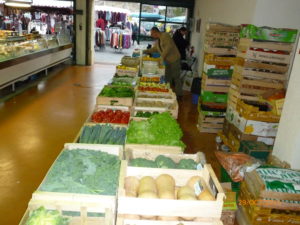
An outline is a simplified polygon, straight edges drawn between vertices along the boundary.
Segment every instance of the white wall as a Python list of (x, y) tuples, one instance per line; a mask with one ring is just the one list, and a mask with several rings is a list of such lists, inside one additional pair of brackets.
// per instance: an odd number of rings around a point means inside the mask
[(273, 151), (273, 155), (277, 156), (280, 160), (285, 161), (289, 163), (293, 169), (300, 169), (300, 106), (300, 69), (300, 53), (299, 55), (300, 48), (300, 44), (299, 42), (297, 49), (291, 74), (283, 110), (275, 143)]
[[(245, 23), (252, 23), (254, 13), (257, 0), (195, 0), (194, 17), (195, 21), (192, 34), (191, 45), (195, 46), (195, 52), (197, 52), (198, 63), (199, 61), (198, 68), (201, 72), (202, 67), (203, 43), (205, 27), (208, 22), (216, 22), (234, 25), (239, 25)], [(201, 20), (201, 25), (200, 34), (195, 32), (196, 21), (200, 18)]]
[(281, 28), (289, 28), (300, 29), (300, 0), (257, 0), (255, 12), (253, 22), (254, 25), (261, 26), (267, 26)]

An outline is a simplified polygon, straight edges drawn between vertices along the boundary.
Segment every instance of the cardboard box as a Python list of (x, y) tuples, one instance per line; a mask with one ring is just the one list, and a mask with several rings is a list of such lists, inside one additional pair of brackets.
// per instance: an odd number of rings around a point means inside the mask
[(238, 112), (234, 110), (230, 107), (228, 107), (227, 110), (226, 114), (226, 118), (229, 122), (233, 124), (242, 132), (246, 134), (248, 134), (266, 137), (275, 137), (278, 129), (279, 123), (271, 123), (245, 119), (244, 117), (240, 116)]
[(240, 147), (239, 151), (250, 155), (251, 156), (261, 160), (266, 161), (269, 155), (272, 151), (272, 148), (264, 143), (263, 142), (255, 141), (241, 141), (240, 143)]
[(227, 135), (227, 136), (231, 135), (237, 139), (237, 140), (241, 141), (245, 140), (246, 141), (260, 141), (266, 144), (266, 145), (273, 146), (274, 144), (275, 138), (273, 137), (265, 137), (253, 135), (245, 134), (243, 133), (226, 119), (225, 118), (223, 129), (223, 133)]

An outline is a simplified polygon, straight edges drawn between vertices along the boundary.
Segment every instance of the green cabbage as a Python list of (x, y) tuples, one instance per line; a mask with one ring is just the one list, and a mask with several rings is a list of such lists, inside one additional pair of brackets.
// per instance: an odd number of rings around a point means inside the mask
[(130, 164), (130, 166), (139, 167), (144, 167), (153, 168), (157, 168), (157, 166), (155, 162), (154, 161), (142, 158), (138, 158), (134, 159), (130, 160), (129, 166)]
[(62, 217), (58, 211), (54, 210), (47, 210), (43, 207), (41, 207), (37, 209), (30, 212), (29, 217), (26, 222), (25, 225), (68, 225), (69, 223), (69, 222), (68, 218)]

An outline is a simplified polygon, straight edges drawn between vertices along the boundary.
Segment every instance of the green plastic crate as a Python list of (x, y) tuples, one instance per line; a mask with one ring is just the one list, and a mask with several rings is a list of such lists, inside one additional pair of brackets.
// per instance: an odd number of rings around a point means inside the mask
[(207, 91), (201, 91), (201, 98), (203, 102), (207, 102), (222, 103), (227, 103), (228, 95), (227, 93), (218, 93)]

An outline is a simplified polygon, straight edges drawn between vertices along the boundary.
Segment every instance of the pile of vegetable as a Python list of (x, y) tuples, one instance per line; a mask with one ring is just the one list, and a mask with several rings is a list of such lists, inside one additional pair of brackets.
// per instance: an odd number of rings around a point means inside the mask
[(118, 181), (120, 169), (120, 161), (118, 156), (109, 154), (105, 152), (81, 149), (76, 149), (74, 150), (64, 150), (56, 161), (48, 173), (45, 180), (42, 184), (39, 190), (42, 191), (52, 192), (75, 193), (93, 194), (110, 195), (115, 195), (118, 185)]
[(169, 94), (159, 93), (147, 93), (139, 92), (137, 97), (140, 98), (159, 98), (168, 99), (172, 99), (173, 96)]
[(94, 113), (93, 114), (91, 120), (96, 123), (111, 123), (124, 124), (128, 124), (129, 122), (130, 116), (130, 112), (126, 111), (116, 110), (109, 109), (105, 110), (101, 110)]
[(114, 77), (111, 84), (117, 86), (130, 86), (134, 85), (135, 81), (135, 79), (131, 77)]
[(165, 84), (160, 84), (151, 82), (147, 83), (149, 82), (140, 82), (139, 85), (138, 90), (141, 91), (159, 92), (169, 92), (169, 86)]
[[(185, 200), (190, 200), (195, 201), (199, 200), (210, 201), (214, 201), (215, 198), (212, 192), (202, 177), (198, 176), (193, 176), (189, 178), (185, 186), (177, 187), (175, 179), (171, 175), (165, 174), (160, 174), (156, 179), (150, 176), (145, 176), (140, 179), (136, 178), (138, 177), (130, 176), (126, 177), (124, 186), (125, 190), (125, 195), (128, 197), (132, 197), (152, 199), (162, 199)], [(181, 220), (192, 221), (197, 218), (192, 217), (188, 217), (178, 218), (172, 217), (172, 220), (175, 221)], [(155, 216), (142, 216), (136, 215), (136, 219), (146, 219), (155, 220), (158, 218)], [(163, 217), (159, 217), (158, 220), (164, 220)], [(196, 186), (200, 188), (196, 191), (195, 185)]]
[(148, 144), (159, 145), (176, 146), (185, 147), (185, 144), (181, 140), (183, 133), (179, 125), (175, 119), (167, 112), (162, 113), (151, 116), (148, 120), (140, 121), (131, 121), (129, 127), (127, 131), (127, 144)]
[(160, 77), (156, 76), (158, 77), (144, 77), (146, 76), (140, 78), (140, 82), (146, 82), (155, 83), (159, 83), (160, 81)]
[(129, 166), (140, 167), (160, 168), (177, 169), (185, 169), (196, 170), (197, 168), (197, 163), (192, 159), (182, 159), (177, 163), (175, 162), (170, 158), (163, 155), (160, 155), (156, 157), (155, 160), (150, 160), (143, 158), (139, 158), (131, 159), (129, 162)]
[(134, 90), (132, 88), (128, 87), (117, 87), (105, 86), (102, 90), (99, 96), (110, 97), (133, 97), (134, 95)]
[(153, 115), (159, 114), (159, 112), (148, 112), (138, 111), (135, 116), (136, 117), (141, 117), (148, 118), (152, 116)]
[(34, 210), (30, 212), (29, 217), (26, 222), (25, 225), (67, 225), (70, 223), (69, 222), (68, 218), (62, 217), (59, 212), (60, 211), (54, 210), (47, 210), (43, 207), (39, 207), (39, 208)]
[(158, 101), (143, 101), (139, 100), (136, 102), (136, 106), (145, 107), (149, 107), (153, 108), (151, 107), (166, 108), (171, 109), (175, 108), (175, 103), (166, 102)]
[(115, 127), (108, 124), (103, 125), (99, 124), (97, 124), (93, 126), (87, 126), (87, 125), (82, 128), (82, 131), (79, 139), (79, 143), (100, 144), (111, 144), (122, 145), (125, 143), (126, 133), (126, 128), (124, 127)]

